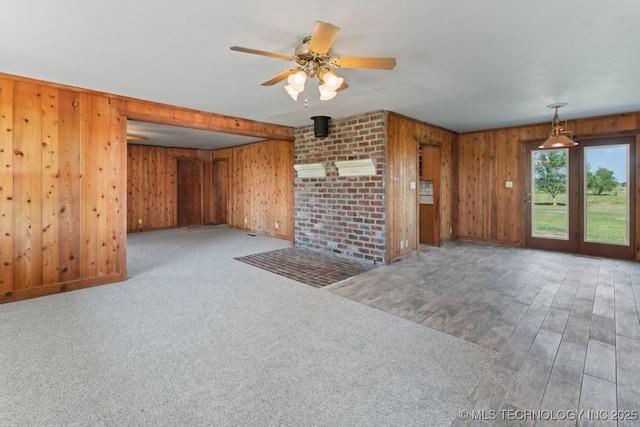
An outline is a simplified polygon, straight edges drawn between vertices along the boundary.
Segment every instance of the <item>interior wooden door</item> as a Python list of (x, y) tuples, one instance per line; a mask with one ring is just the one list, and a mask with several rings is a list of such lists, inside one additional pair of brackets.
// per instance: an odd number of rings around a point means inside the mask
[(218, 159), (214, 160), (213, 167), (214, 193), (213, 197), (214, 207), (214, 224), (226, 224), (228, 216), (228, 200), (229, 184), (228, 159)]
[(440, 146), (424, 145), (420, 147), (420, 165), (419, 170), (420, 180), (418, 196), (419, 198), (419, 232), (420, 244), (424, 244), (436, 246), (440, 246), (440, 211), (439, 207), (440, 167)]
[(202, 161), (198, 160), (184, 159), (177, 159), (177, 227), (185, 227), (203, 224), (203, 208), (202, 185), (203, 166)]

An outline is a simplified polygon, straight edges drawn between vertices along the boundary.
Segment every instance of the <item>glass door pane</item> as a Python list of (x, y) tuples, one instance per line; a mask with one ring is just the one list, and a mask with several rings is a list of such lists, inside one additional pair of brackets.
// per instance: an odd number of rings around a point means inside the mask
[(569, 240), (569, 202), (567, 198), (569, 161), (568, 149), (556, 149), (552, 150), (533, 150), (531, 157), (531, 181), (532, 185), (531, 198), (531, 237)]
[(584, 181), (582, 186), (584, 190), (584, 241), (620, 245), (629, 245), (630, 240), (629, 201), (628, 185), (630, 181), (629, 167), (630, 163), (630, 154), (629, 145), (584, 146)]

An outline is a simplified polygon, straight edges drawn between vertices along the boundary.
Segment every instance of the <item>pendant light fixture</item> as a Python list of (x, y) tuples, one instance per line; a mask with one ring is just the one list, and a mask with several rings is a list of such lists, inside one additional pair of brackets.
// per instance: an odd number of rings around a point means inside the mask
[(578, 145), (572, 138), (572, 132), (564, 129), (567, 127), (567, 120), (559, 120), (558, 109), (566, 106), (568, 103), (555, 103), (547, 106), (546, 108), (555, 109), (555, 113), (551, 125), (551, 129), (549, 138), (537, 148), (549, 149), (560, 148), (566, 148)]

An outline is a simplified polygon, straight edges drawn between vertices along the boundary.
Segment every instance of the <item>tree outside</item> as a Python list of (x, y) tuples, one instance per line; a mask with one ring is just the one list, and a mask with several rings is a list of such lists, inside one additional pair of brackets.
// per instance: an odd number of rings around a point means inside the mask
[[(618, 244), (625, 244), (629, 243), (628, 216), (628, 194), (625, 183), (619, 183), (616, 179), (614, 171), (604, 167), (598, 167), (596, 171), (591, 171), (591, 165), (587, 163), (585, 192), (584, 221), (585, 241)], [(562, 150), (534, 151), (534, 196), (532, 200), (532, 236), (567, 239), (569, 215), (567, 207), (567, 150)], [(590, 150), (590, 156), (599, 156), (605, 148), (594, 148)]]
[(536, 190), (550, 195), (552, 199), (552, 205), (557, 206), (557, 197), (566, 192), (566, 178), (567, 166), (566, 151), (561, 150), (559, 151), (548, 151), (540, 152), (535, 154), (535, 163), (534, 172), (535, 186)]
[(603, 193), (612, 191), (618, 187), (619, 185), (614, 176), (614, 172), (608, 169), (600, 167), (594, 172), (591, 172), (590, 167), (590, 163), (587, 166), (587, 189), (593, 193), (591, 194), (598, 196), (603, 194)]

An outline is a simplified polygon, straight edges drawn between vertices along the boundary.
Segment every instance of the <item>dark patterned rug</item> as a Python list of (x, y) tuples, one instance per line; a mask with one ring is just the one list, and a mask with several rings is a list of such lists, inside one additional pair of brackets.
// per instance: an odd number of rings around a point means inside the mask
[(237, 260), (308, 285), (319, 288), (351, 277), (375, 268), (375, 266), (354, 260), (350, 260), (333, 255), (298, 247), (292, 247), (235, 258)]

